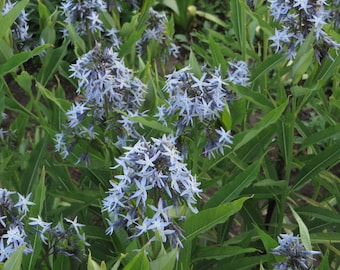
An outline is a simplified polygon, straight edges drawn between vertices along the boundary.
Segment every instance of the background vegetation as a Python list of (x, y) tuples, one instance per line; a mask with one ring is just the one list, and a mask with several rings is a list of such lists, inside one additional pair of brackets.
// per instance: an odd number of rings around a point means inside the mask
[[(290, 51), (294, 37), (290, 32), (279, 40), (275, 39), (276, 32), (290, 29), (292, 22), (273, 17), (273, 10), (281, 1), (252, 1), (238, 0), (205, 2), (197, 1), (82, 1), (84, 15), (72, 13), (72, 1), (18, 1), (8, 9), (8, 1), (2, 0), (0, 22), (0, 179), (2, 196), (0, 206), (0, 256), (3, 269), (319, 269), (338, 269), (340, 265), (339, 211), (340, 207), (340, 112), (339, 1), (289, 1), (299, 15), (295, 18), (304, 36), (294, 48), (296, 56)], [(112, 215), (102, 207), (117, 176), (125, 173), (116, 163), (142, 138), (149, 142), (171, 134), (177, 135), (176, 148), (188, 170), (198, 184), (193, 203), (196, 213), (190, 210), (184, 192), (174, 195), (180, 203), (170, 211), (172, 229), (177, 228), (181, 245), (171, 245), (168, 230), (163, 238), (160, 230), (150, 230), (136, 237), (138, 230), (112, 226)], [(192, 118), (187, 126), (180, 126), (184, 109), (162, 118), (157, 114), (161, 106), (171, 106), (171, 92), (166, 90), (171, 74), (188, 66), (194, 77), (207, 87), (213, 78), (221, 78), (226, 95), (224, 107), (211, 117), (201, 113)], [(107, 100), (103, 106), (88, 97), (97, 85), (89, 83), (93, 77), (80, 72), (104, 63), (115, 63), (109, 74), (119, 74), (123, 68), (129, 85), (117, 89), (129, 89), (131, 95), (137, 92), (137, 85), (144, 89), (142, 104), (126, 108)], [(232, 141), (214, 151), (206, 146), (212, 138), (220, 139), (214, 129), (230, 131), (226, 137)], [(157, 194), (154, 188), (147, 191), (147, 205), (157, 206), (159, 198), (165, 198), (167, 194)], [(328, 15), (321, 27), (305, 16), (321, 11)], [(90, 58), (89, 52), (111, 48), (117, 59), (101, 56)], [(293, 243), (293, 252), (279, 240), (291, 233), (299, 237), (287, 243)], [(163, 27), (164, 32), (153, 30), (154, 38), (149, 38), (151, 28)], [(8, 233), (19, 227), (11, 243)], [(87, 109), (74, 108), (75, 104), (86, 104)], [(244, 64), (240, 78), (234, 74)], [(188, 86), (188, 92), (197, 90), (192, 83)], [(130, 149), (117, 144), (121, 139)], [(168, 196), (166, 200), (171, 206), (174, 200)], [(274, 252), (279, 245), (283, 253)], [(144, 217), (152, 217), (145, 209)], [(318, 39), (316, 33), (321, 33), (323, 40)], [(297, 258), (288, 258), (295, 251)], [(115, 228), (108, 235), (108, 228)]]

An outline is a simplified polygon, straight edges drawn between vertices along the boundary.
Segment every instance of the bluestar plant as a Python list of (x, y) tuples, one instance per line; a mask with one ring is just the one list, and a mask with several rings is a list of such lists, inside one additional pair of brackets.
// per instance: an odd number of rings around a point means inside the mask
[[(32, 35), (29, 31), (29, 24), (28, 13), (23, 9), (15, 21), (12, 25), (11, 28), (11, 32), (13, 37), (14, 43), (19, 48), (17, 49), (29, 50), (29, 46), (28, 43), (30, 42)], [(3, 7), (2, 12), (2, 16), (6, 15), (13, 8), (17, 2), (13, 2), (9, 0), (6, 0)]]
[(117, 10), (120, 14), (121, 13), (123, 12), (123, 8), (127, 6), (129, 9), (133, 9), (138, 10), (140, 7), (140, 1), (136, 0), (127, 0), (121, 1), (123, 0), (110, 0), (108, 1), (107, 2), (107, 6), (109, 11)]
[(59, 222), (57, 226), (53, 228), (51, 226), (52, 223), (44, 222), (39, 215), (37, 218), (29, 218), (30, 222), (26, 222), (29, 211), (29, 207), (35, 204), (30, 201), (31, 194), (25, 196), (17, 192), (13, 192), (3, 188), (0, 188), (0, 262), (4, 262), (20, 247), (25, 244), (26, 246), (23, 252), (26, 254), (34, 252), (29, 236), (34, 232), (38, 233), (42, 241), (47, 247), (48, 255), (60, 254), (73, 257), (79, 260), (79, 256), (84, 254), (84, 248), (87, 243), (85, 239), (85, 235), (81, 233), (81, 229), (84, 225), (77, 223), (77, 217), (72, 220), (65, 218), (65, 221), (70, 224), (65, 231), (63, 224)]
[(292, 235), (294, 234), (292, 233), (288, 234), (281, 234), (278, 238), (279, 246), (278, 246), (272, 250), (272, 254), (285, 257), (285, 261), (282, 261), (274, 264), (274, 270), (285, 270), (312, 269), (313, 267), (314, 256), (321, 253), (317, 251), (307, 251), (303, 244), (301, 242), (300, 237)]
[[(64, 16), (64, 21), (66, 24), (70, 24), (74, 26), (77, 33), (81, 35), (85, 34), (88, 30), (93, 33), (99, 32), (103, 32), (104, 30), (103, 22), (99, 19), (99, 11), (106, 10), (107, 6), (105, 1), (100, 0), (96, 1), (91, 0), (83, 1), (66, 0), (62, 2), (60, 7), (62, 11), (62, 15)], [(68, 36), (67, 27), (63, 31), (64, 36)]]
[[(32, 226), (34, 230), (39, 236), (41, 240), (47, 248), (47, 255), (55, 255), (59, 254), (70, 257), (80, 261), (82, 256), (85, 256), (85, 246), (89, 245), (86, 241), (85, 234), (83, 233), (81, 228), (86, 226), (77, 222), (77, 216), (72, 220), (64, 217), (64, 223), (59, 221), (56, 226), (52, 227), (52, 223), (43, 221), (39, 215), (37, 218), (29, 218), (30, 222), (28, 224)], [(64, 224), (68, 224), (67, 228)]]
[(329, 36), (325, 29), (326, 24), (330, 24), (337, 20), (336, 13), (329, 9), (329, 3), (325, 0), (312, 1), (310, 0), (270, 0), (270, 10), (274, 20), (280, 23), (280, 29), (275, 28), (275, 34), (269, 38), (272, 42), (271, 47), (274, 47), (276, 53), (279, 52), (284, 52), (290, 60), (295, 58), (297, 49), (302, 45), (309, 34), (312, 33), (315, 38), (314, 45), (313, 45), (316, 58), (319, 64), (324, 56), (331, 58), (328, 49), (333, 48), (338, 52), (340, 45), (330, 36)]
[(29, 200), (31, 195), (30, 193), (26, 196), (19, 193), (10, 191), (4, 188), (0, 188), (0, 261), (2, 262), (9, 258), (20, 246), (26, 244), (24, 251), (25, 254), (33, 252), (32, 246), (29, 239), (27, 229), (25, 226), (24, 219), (29, 211), (29, 206), (35, 204)]
[[(77, 93), (81, 98), (81, 102), (75, 102), (67, 113), (68, 121), (67, 127), (64, 132), (57, 134), (55, 138), (56, 143), (55, 148), (65, 158), (69, 155), (78, 140), (92, 141), (96, 139), (96, 128), (106, 131), (110, 137), (106, 137), (105, 141), (113, 141), (117, 143), (117, 146), (125, 145), (128, 138), (139, 138), (140, 136), (137, 130), (134, 128), (135, 124), (130, 118), (133, 116), (142, 116), (146, 113), (138, 112), (144, 101), (144, 96), (146, 87), (141, 80), (134, 76), (133, 72), (125, 66), (124, 61), (118, 57), (118, 53), (114, 52), (112, 48), (107, 48), (102, 49), (100, 44), (97, 44), (94, 49), (90, 51), (77, 60), (75, 64), (71, 65), (71, 78), (75, 78), (78, 83)], [(86, 152), (77, 160), (89, 162), (89, 157)], [(111, 130), (115, 130), (116, 137), (113, 137)]]
[(167, 59), (169, 55), (173, 55), (176, 59), (179, 55), (179, 48), (173, 41), (172, 37), (169, 36), (168, 24), (168, 20), (165, 12), (159, 12), (151, 8), (149, 10), (150, 16), (146, 24), (146, 28), (140, 40), (138, 40), (136, 44), (137, 50), (136, 48), (137, 54), (141, 56), (146, 54), (148, 45), (153, 41), (159, 44), (159, 49), (161, 52), (161, 58), (164, 64)]
[(158, 111), (155, 116), (167, 126), (169, 121), (174, 125), (176, 132), (176, 136), (186, 135), (190, 133), (193, 126), (199, 127), (205, 134), (207, 140), (203, 154), (212, 157), (217, 152), (223, 153), (223, 148), (232, 143), (230, 131), (226, 131), (222, 126), (215, 128), (214, 124), (226, 107), (228, 102), (232, 101), (235, 97), (228, 87), (228, 83), (240, 84), (245, 86), (249, 85), (249, 74), (246, 63), (242, 61), (230, 62), (227, 79), (223, 79), (221, 71), (217, 68), (210, 72), (207, 68), (203, 68), (200, 78), (194, 75), (189, 65), (168, 75), (165, 85), (163, 89), (168, 95), (166, 103), (159, 106)]
[(117, 165), (112, 168), (122, 170), (121, 174), (115, 175), (115, 179), (110, 181), (112, 187), (107, 192), (108, 196), (103, 199), (103, 207), (102, 211), (108, 213), (107, 221), (109, 225), (106, 231), (107, 234), (111, 234), (121, 228), (126, 228), (130, 233), (130, 238), (138, 238), (144, 235), (150, 235), (153, 231), (154, 235), (147, 240), (152, 241), (156, 239), (156, 235), (159, 235), (164, 243), (169, 242), (172, 247), (182, 247), (181, 240), (183, 237), (180, 227), (176, 224), (176, 220), (181, 218), (179, 215), (181, 205), (186, 205), (192, 212), (197, 213), (197, 209), (195, 205), (202, 190), (198, 188), (200, 184), (188, 169), (175, 145), (175, 138), (171, 135), (167, 136), (163, 135), (160, 139), (153, 138), (151, 142), (146, 141), (143, 137), (134, 145), (130, 147), (124, 147), (126, 151), (123, 156), (116, 159)]

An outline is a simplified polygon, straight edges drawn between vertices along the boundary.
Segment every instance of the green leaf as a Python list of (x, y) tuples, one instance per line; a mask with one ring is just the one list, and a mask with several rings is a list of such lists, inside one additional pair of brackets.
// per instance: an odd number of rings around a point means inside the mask
[(150, 262), (150, 269), (153, 270), (160, 270), (158, 269), (167, 270), (173, 270), (176, 262), (178, 250), (176, 247), (174, 250), (173, 248), (170, 252), (160, 256), (156, 259), (155, 260)]
[(254, 248), (244, 248), (236, 246), (226, 246), (216, 247), (208, 246), (204, 246), (202, 247), (198, 247), (194, 255), (193, 262), (196, 262), (202, 260), (220, 260), (225, 258), (232, 257), (243, 254), (250, 253), (258, 252), (258, 250)]
[(334, 59), (335, 60), (326, 59), (322, 64), (316, 78), (315, 78), (317, 81), (317, 89), (321, 89), (335, 73), (338, 68), (339, 68), (340, 64), (340, 58), (339, 56)]
[(326, 141), (330, 139), (340, 139), (340, 124), (335, 124), (337, 125), (332, 126), (312, 134), (305, 138), (301, 145), (300, 150), (312, 145), (321, 143)]
[(229, 85), (230, 88), (237, 93), (254, 104), (260, 107), (261, 108), (268, 109), (272, 109), (275, 107), (274, 106), (265, 96), (250, 89), (246, 87), (239, 85)]
[(267, 253), (270, 253), (274, 247), (278, 246), (277, 240), (276, 242), (271, 236), (261, 229), (255, 224), (254, 225), (254, 226), (259, 235), (262, 242), (264, 246)]
[[(33, 193), (33, 201), (35, 204), (30, 207), (30, 216), (32, 217), (36, 217), (39, 215), (41, 215), (46, 195), (46, 191), (45, 180), (46, 172), (45, 168), (43, 168), (40, 177), (39, 182)], [(28, 266), (27, 269), (36, 269), (36, 263), (39, 258), (41, 249), (42, 247), (42, 243), (38, 233), (34, 233), (34, 239), (32, 242), (32, 247), (34, 251), (34, 252), (23, 258), (23, 264)]]
[(243, 203), (252, 197), (244, 197), (239, 199), (232, 202), (221, 205), (214, 208), (210, 208), (202, 211), (190, 217), (184, 222), (182, 227), (184, 231), (185, 236), (188, 241), (192, 239), (202, 233), (207, 231), (212, 228), (216, 225), (226, 222), (228, 218), (238, 212), (242, 207)]
[(37, 77), (39, 79), (37, 79), (41, 84), (45, 86), (50, 79), (54, 74), (58, 68), (60, 64), (67, 52), (67, 41), (63, 41), (65, 42), (58, 48), (49, 50), (45, 56), (43, 58), (43, 64)]
[(234, 151), (235, 151), (258, 136), (259, 133), (269, 126), (276, 123), (280, 118), (286, 107), (288, 103), (288, 99), (278, 107), (274, 109), (264, 116), (261, 121), (256, 124), (255, 125), (252, 129), (248, 130), (237, 135), (237, 137), (241, 137), (241, 139), (237, 144), (236, 141), (236, 135), (235, 138), (235, 144)]
[(228, 25), (222, 20), (218, 17), (212, 14), (198, 10), (196, 10), (196, 15), (197, 15), (203, 18), (211, 21), (225, 28), (228, 28)]
[(297, 209), (296, 210), (297, 213), (308, 216), (314, 218), (320, 219), (327, 222), (334, 223), (340, 223), (339, 215), (337, 212), (329, 210), (330, 209), (313, 206), (304, 206)]
[(27, 61), (34, 56), (38, 55), (39, 54), (47, 48), (51, 46), (51, 44), (46, 44), (39, 46), (32, 50), (33, 51), (23, 52), (14, 55), (1, 65), (0, 66), (0, 76), (3, 76), (17, 68), (17, 67)]
[(128, 118), (133, 121), (141, 124), (144, 126), (146, 126), (152, 128), (152, 129), (160, 131), (166, 133), (170, 133), (173, 131), (168, 127), (164, 126), (160, 123), (154, 120), (148, 120), (145, 118), (141, 116), (133, 116)]
[(75, 47), (75, 51), (78, 56), (83, 55), (86, 51), (86, 45), (83, 39), (79, 36), (75, 30), (73, 25), (69, 23), (67, 26), (68, 31), (70, 38), (73, 43)]
[(202, 76), (201, 71), (201, 66), (198, 62), (195, 56), (195, 55), (192, 50), (190, 50), (189, 59), (189, 64), (191, 69), (196, 77), (200, 78)]
[(25, 7), (29, 2), (29, 0), (23, 0), (21, 1), (16, 3), (14, 7), (6, 14), (2, 17), (0, 14), (0, 40), (6, 35), (11, 26), (15, 21), (20, 14), (20, 13)]
[(286, 60), (286, 56), (285, 56), (281, 54), (275, 54), (270, 56), (265, 60), (265, 61), (257, 65), (253, 72), (252, 73), (251, 80), (254, 81), (260, 79), (267, 73), (272, 70), (282, 62), (285, 60)]
[(242, 54), (244, 58), (246, 54), (246, 47), (247, 43), (246, 34), (246, 25), (245, 10), (241, 7), (241, 3), (239, 3), (245, 0), (230, 0), (231, 19), (233, 26)]
[(51, 14), (49, 10), (45, 4), (40, 0), (38, 0), (38, 4), (39, 20), (40, 29), (44, 29), (46, 25), (46, 23)]
[(243, 190), (247, 187), (256, 179), (259, 172), (261, 160), (255, 162), (249, 166), (235, 177), (216, 192), (205, 205), (204, 208), (206, 209), (217, 206), (221, 204), (229, 202), (233, 200), (239, 196)]
[(126, 254), (120, 254), (120, 256), (118, 260), (116, 262), (111, 269), (112, 270), (118, 270), (122, 260), (126, 257)]
[(223, 112), (222, 111), (221, 117), (221, 121), (223, 125), (224, 129), (229, 130), (233, 129), (232, 128), (232, 119), (231, 114), (229, 108), (229, 107), (230, 106), (226, 105)]
[(303, 75), (304, 75), (311, 64), (313, 60), (314, 52), (314, 51), (315, 50), (311, 49), (306, 52), (299, 58), (295, 58), (298, 60), (293, 64), (291, 71), (291, 75), (293, 79), (293, 84), (295, 84), (300, 81)]
[(298, 224), (299, 228), (300, 237), (303, 244), (306, 249), (306, 250), (311, 251), (312, 249), (311, 241), (310, 239), (309, 232), (307, 227), (303, 221), (300, 217), (294, 210), (291, 206), (290, 208), (294, 217)]
[(148, 270), (150, 269), (150, 265), (147, 257), (145, 253), (145, 248), (142, 248), (124, 268), (124, 270), (141, 270), (139, 269)]
[(285, 175), (286, 179), (290, 178), (291, 167), (293, 156), (294, 131), (295, 118), (293, 113), (287, 110), (283, 117), (281, 122), (280, 120), (277, 124), (277, 131), (278, 137), (277, 141), (279, 146), (281, 155), (283, 158), (285, 162)]
[(102, 266), (100, 266), (93, 260), (91, 255), (91, 251), (89, 250), (88, 260), (87, 265), (87, 270), (106, 270), (106, 268), (105, 264), (102, 264)]
[(33, 76), (28, 73), (29, 72), (23, 71), (18, 75), (16, 76), (15, 77), (16, 82), (20, 85), (20, 87), (24, 89), (28, 95), (32, 97), (32, 86)]
[(51, 90), (46, 89), (43, 85), (38, 82), (36, 84), (37, 88), (42, 95), (46, 98), (51, 101), (57, 106), (61, 109), (62, 112), (65, 112), (69, 107), (69, 102), (63, 98), (57, 98)]
[(324, 244), (331, 243), (340, 243), (340, 233), (336, 232), (326, 232), (322, 233), (311, 233), (310, 236), (312, 243), (326, 243)]
[(48, 139), (49, 138), (45, 137), (35, 146), (31, 154), (30, 153), (30, 158), (28, 162), (28, 164), (22, 176), (22, 192), (24, 193), (34, 191), (32, 190), (36, 187), (38, 183), (40, 170), (47, 152), (47, 143)]
[(321, 152), (316, 155), (304, 165), (297, 175), (295, 180), (295, 184), (291, 188), (292, 191), (296, 191), (302, 187), (313, 177), (323, 170), (334, 165), (339, 162), (340, 158), (340, 141), (325, 150)]
[(212, 57), (214, 67), (215, 66), (220, 66), (221, 72), (222, 74), (226, 74), (227, 70), (227, 66), (226, 62), (228, 62), (224, 60), (224, 56), (221, 50), (221, 46), (215, 42), (214, 38), (212, 34), (210, 34), (209, 37), (209, 45)]
[(27, 245), (23, 244), (10, 256), (3, 266), (2, 270), (21, 270), (21, 264), (24, 250), (26, 246)]

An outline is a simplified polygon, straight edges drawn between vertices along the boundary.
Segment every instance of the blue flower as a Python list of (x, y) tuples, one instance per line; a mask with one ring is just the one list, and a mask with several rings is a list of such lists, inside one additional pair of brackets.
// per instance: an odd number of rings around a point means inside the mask
[[(154, 236), (159, 235), (163, 242), (169, 241), (172, 246), (181, 246), (180, 241), (183, 237), (179, 228), (174, 219), (170, 214), (171, 209), (177, 209), (180, 204), (185, 204), (195, 213), (198, 211), (195, 205), (201, 190), (196, 179), (187, 168), (174, 144), (175, 138), (171, 135), (167, 137), (165, 135), (161, 138), (153, 138), (151, 142), (146, 141), (143, 137), (133, 146), (124, 147), (126, 151), (124, 155), (116, 159), (117, 165), (112, 168), (117, 170), (120, 169), (122, 173), (116, 175), (114, 180), (110, 181), (111, 187), (107, 192), (108, 196), (103, 199), (103, 212), (108, 212), (108, 226), (107, 233), (111, 234), (117, 229), (121, 227), (126, 227), (131, 234), (131, 238), (137, 238), (149, 231), (153, 232)], [(150, 205), (151, 201), (158, 203), (157, 207)], [(157, 238), (152, 237), (148, 240), (152, 241)]]
[(314, 251), (307, 251), (301, 242), (299, 237), (293, 235), (293, 233), (288, 234), (281, 234), (278, 238), (279, 246), (272, 250), (272, 254), (279, 256), (284, 256), (286, 259), (286, 261), (274, 264), (274, 269), (278, 270), (285, 269), (311, 269), (315, 260), (312, 255), (320, 254), (320, 252)]
[(334, 3), (334, 8), (323, 0), (318, 1), (300, 0), (289, 1), (281, 0), (269, 0), (271, 13), (275, 20), (279, 22), (283, 30), (275, 29), (275, 35), (269, 38), (274, 43), (270, 46), (275, 48), (275, 52), (284, 52), (288, 57), (288, 59), (293, 60), (296, 56), (296, 51), (310, 33), (312, 33), (315, 37), (314, 46), (313, 46), (317, 60), (320, 63), (323, 56), (331, 58), (330, 54), (326, 51), (330, 48), (334, 48), (338, 52), (340, 45), (324, 31), (323, 27), (327, 24), (332, 24), (336, 27), (339, 15), (338, 7), (339, 3)]

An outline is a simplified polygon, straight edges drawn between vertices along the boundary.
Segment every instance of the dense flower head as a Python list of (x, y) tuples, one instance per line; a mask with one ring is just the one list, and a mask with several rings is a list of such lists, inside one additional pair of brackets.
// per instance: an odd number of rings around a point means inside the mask
[(271, 13), (275, 20), (279, 22), (282, 27), (281, 29), (275, 29), (275, 34), (269, 38), (273, 42), (270, 47), (274, 47), (276, 52), (285, 52), (289, 59), (294, 59), (298, 48), (304, 41), (311, 32), (315, 38), (314, 49), (317, 60), (320, 62), (322, 57), (325, 56), (329, 57), (328, 48), (334, 48), (338, 51), (340, 45), (328, 35), (324, 28), (325, 24), (331, 24), (336, 18), (335, 12), (327, 8), (330, 5), (324, 0), (320, 0), (316, 1), (312, 0), (269, 0)]
[[(195, 177), (191, 174), (175, 146), (175, 138), (172, 136), (164, 136), (159, 139), (154, 138), (149, 142), (142, 138), (132, 147), (125, 147), (126, 151), (122, 157), (116, 159), (117, 165), (113, 168), (122, 170), (122, 174), (116, 175), (114, 180), (110, 181), (112, 187), (107, 192), (108, 196), (103, 199), (103, 211), (108, 213), (109, 217), (108, 220), (109, 226), (107, 230), (107, 234), (112, 234), (117, 228), (126, 227), (130, 232), (132, 238), (138, 237), (147, 232), (152, 232), (161, 236), (163, 242), (169, 241), (172, 247), (181, 246), (181, 241), (182, 235), (180, 229), (175, 223), (170, 211), (177, 213), (180, 205), (184, 202), (192, 212), (196, 213), (198, 209), (194, 206), (197, 202), (197, 198), (201, 191)], [(157, 207), (153, 206), (157, 203)]]
[(131, 8), (135, 9), (139, 9), (140, 5), (140, 1), (138, 0), (108, 0), (107, 2), (108, 10), (111, 11), (114, 9), (115, 9), (120, 13), (124, 11), (123, 8), (127, 6), (128, 6), (130, 10)]
[(133, 72), (125, 66), (124, 61), (118, 57), (118, 53), (113, 52), (112, 48), (106, 48), (102, 49), (99, 43), (93, 49), (77, 60), (75, 64), (71, 65), (72, 77), (78, 79), (78, 85), (77, 94), (83, 94), (85, 99), (83, 103), (84, 105), (96, 105), (96, 111), (95, 113), (99, 118), (103, 116), (105, 109), (115, 109), (126, 112), (131, 111), (133, 112), (139, 109), (144, 100), (145, 86), (137, 77), (133, 76)]
[(52, 223), (44, 222), (39, 215), (37, 218), (29, 218), (30, 222), (26, 222), (29, 211), (29, 207), (35, 204), (30, 201), (31, 193), (25, 196), (17, 192), (10, 191), (4, 188), (0, 188), (0, 262), (7, 260), (18, 248), (25, 244), (26, 246), (24, 250), (25, 254), (34, 252), (32, 245), (28, 236), (34, 232), (38, 233), (43, 243), (48, 246), (47, 249), (49, 253), (48, 255), (57, 254), (62, 254), (67, 256), (71, 256), (77, 259), (80, 251), (84, 251), (84, 246), (87, 245), (84, 234), (81, 234), (80, 229), (84, 225), (77, 223), (77, 217), (73, 220), (65, 219), (66, 223), (70, 223), (68, 229), (64, 229), (64, 226), (60, 223), (55, 227), (51, 227)]
[(301, 242), (300, 237), (292, 235), (294, 234), (292, 233), (288, 234), (281, 234), (278, 238), (279, 246), (273, 249), (272, 253), (277, 256), (282, 256), (287, 257), (285, 261), (274, 264), (276, 270), (303, 269), (311, 269), (314, 260), (313, 255), (320, 254), (320, 252), (314, 251), (307, 251), (303, 244)]
[[(93, 33), (98, 31), (102, 32), (104, 29), (103, 23), (99, 17), (99, 10), (105, 10), (107, 6), (105, 1), (99, 0), (94, 1), (94, 0), (79, 1), (73, 0), (64, 0), (61, 5), (62, 14), (65, 18), (64, 20), (66, 24), (70, 24), (74, 26), (78, 34), (84, 34), (89, 29)], [(66, 28), (63, 35), (68, 35)]]
[(144, 55), (147, 51), (147, 47), (150, 43), (150, 42), (154, 41), (161, 45), (159, 49), (163, 50), (162, 51), (162, 57), (163, 63), (166, 59), (167, 55), (171, 54), (172, 55), (177, 58), (179, 54), (179, 48), (172, 42), (172, 38), (169, 36), (167, 28), (168, 20), (164, 12), (159, 12), (151, 8), (149, 9), (150, 17), (146, 23), (146, 27), (145, 31), (140, 40), (138, 40), (136, 44), (137, 46), (137, 53), (140, 55)]
[[(14, 39), (17, 45), (26, 50), (28, 47), (24, 44), (31, 39), (32, 35), (28, 32), (29, 28), (29, 26), (28, 21), (29, 23), (28, 15), (24, 9), (20, 11), (19, 15), (11, 27), (11, 31)], [(6, 0), (4, 4), (2, 11), (3, 16), (9, 12), (14, 7), (17, 2), (7, 1)]]
[[(77, 60), (75, 64), (72, 64), (70, 69), (72, 72), (71, 77), (76, 79), (78, 83), (77, 93), (81, 96), (81, 101), (74, 103), (70, 109), (66, 113), (68, 121), (67, 129), (63, 133), (56, 134), (55, 141), (56, 142), (55, 149), (62, 154), (65, 159), (73, 149), (77, 139), (91, 141), (95, 139), (97, 134), (96, 129), (100, 126), (101, 129), (108, 130), (115, 130), (118, 138), (108, 138), (108, 140), (116, 140), (118, 144), (125, 145), (128, 138), (138, 138), (139, 134), (134, 127), (136, 123), (130, 119), (135, 116), (144, 116), (145, 112), (139, 111), (144, 101), (144, 95), (146, 91), (146, 87), (141, 80), (134, 76), (133, 72), (125, 66), (124, 61), (118, 57), (118, 53), (114, 52), (111, 47), (102, 49), (99, 43), (93, 49)], [(84, 161), (89, 164), (89, 155), (85, 152), (79, 158), (78, 162)]]
[(4, 188), (0, 188), (0, 262), (3, 262), (5, 260), (21, 246), (26, 244), (25, 248), (24, 253), (29, 253), (33, 252), (31, 244), (26, 231), (25, 225), (23, 220), (29, 210), (29, 206), (35, 204), (29, 200), (31, 195), (32, 194), (25, 196), (17, 192), (13, 192), (8, 190)]
[(235, 61), (229, 61), (228, 64), (227, 76), (226, 81), (237, 85), (245, 86), (249, 86), (250, 84), (249, 79), (250, 81), (250, 74), (247, 63), (244, 61), (239, 60), (241, 61), (233, 60)]
[(81, 228), (85, 226), (77, 221), (77, 216), (73, 219), (64, 218), (64, 222), (59, 221), (55, 226), (52, 226), (52, 223), (43, 221), (39, 215), (37, 218), (29, 218), (30, 222), (28, 224), (32, 226), (35, 232), (39, 235), (41, 240), (47, 247), (48, 255), (53, 255), (59, 254), (70, 257), (80, 260), (79, 257), (85, 255), (84, 251), (84, 247), (89, 245), (86, 241), (84, 232), (82, 234)]
[(203, 72), (199, 78), (192, 73), (190, 67), (187, 66), (166, 76), (167, 80), (163, 90), (169, 94), (169, 97), (166, 105), (161, 106), (157, 115), (162, 122), (167, 123), (168, 118), (175, 115), (179, 115), (179, 118), (175, 125), (177, 132), (181, 132), (184, 127), (191, 126), (193, 125), (195, 120), (197, 119), (201, 122), (213, 120), (219, 117), (221, 112), (224, 110), (226, 103), (230, 98), (230, 92), (226, 86), (226, 81), (222, 79), (220, 71), (216, 69), (213, 73)]
[[(203, 67), (201, 76), (195, 76), (188, 65), (182, 69), (167, 75), (167, 79), (163, 89), (169, 96), (165, 104), (158, 107), (158, 111), (155, 116), (167, 126), (169, 120), (174, 125), (177, 137), (183, 134), (189, 134), (194, 128), (200, 126), (204, 133), (207, 140), (203, 154), (209, 157), (214, 156), (215, 151), (223, 153), (223, 147), (232, 142), (230, 132), (226, 132), (223, 127), (215, 128), (214, 123), (225, 109), (227, 102), (233, 100), (234, 97), (228, 87), (228, 80), (223, 79), (220, 69), (215, 69), (211, 72)], [(229, 81), (236, 84), (248, 85), (247, 69), (243, 66), (241, 73), (238, 68), (242, 66), (237, 62), (231, 62), (231, 67), (228, 71)]]

